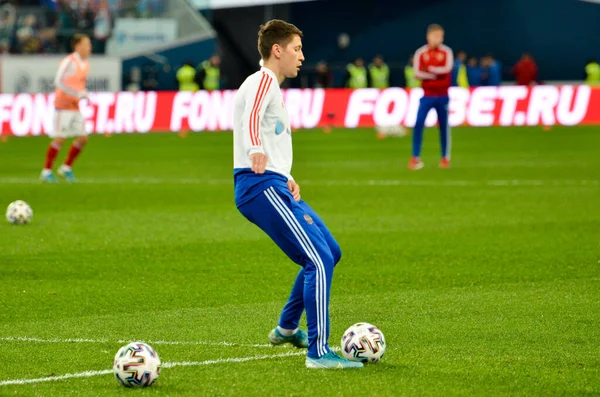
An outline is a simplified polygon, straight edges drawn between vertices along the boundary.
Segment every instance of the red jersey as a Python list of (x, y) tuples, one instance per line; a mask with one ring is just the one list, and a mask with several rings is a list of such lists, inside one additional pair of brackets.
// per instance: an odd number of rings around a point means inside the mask
[(89, 66), (88, 61), (83, 59), (76, 53), (72, 53), (63, 59), (60, 64), (55, 80), (55, 98), (54, 105), (56, 109), (63, 110), (79, 110), (79, 104), (80, 95), (85, 92), (86, 83), (89, 70)]
[(530, 84), (538, 81), (538, 68), (535, 62), (531, 59), (522, 59), (516, 63), (512, 70), (516, 80), (516, 85), (530, 85)]
[(443, 44), (436, 48), (431, 48), (427, 45), (421, 47), (415, 52), (413, 60), (413, 67), (416, 79), (422, 80), (422, 87), (424, 91), (424, 96), (447, 96), (449, 87), (451, 86), (451, 74), (453, 66), (453, 51)]

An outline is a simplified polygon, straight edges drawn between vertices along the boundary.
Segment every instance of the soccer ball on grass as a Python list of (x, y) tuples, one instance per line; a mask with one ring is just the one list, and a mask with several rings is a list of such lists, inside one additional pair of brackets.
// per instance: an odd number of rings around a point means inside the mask
[(117, 380), (125, 387), (146, 387), (151, 385), (156, 381), (160, 374), (161, 361), (156, 351), (150, 345), (140, 342), (133, 342), (120, 348), (114, 359), (113, 367), (113, 371)]
[(17, 200), (9, 204), (7, 208), (6, 215), (6, 219), (12, 224), (17, 225), (21, 225), (30, 223), (32, 219), (33, 213), (32, 209), (26, 202), (21, 200)]
[(375, 363), (379, 361), (385, 353), (386, 347), (385, 339), (383, 333), (374, 325), (367, 323), (357, 323), (348, 328), (344, 333), (341, 342), (341, 346), (343, 355), (346, 359), (366, 363)]

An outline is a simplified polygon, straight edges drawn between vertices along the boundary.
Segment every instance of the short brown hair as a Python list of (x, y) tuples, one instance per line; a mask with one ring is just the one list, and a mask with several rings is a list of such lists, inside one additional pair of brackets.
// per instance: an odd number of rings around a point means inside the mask
[(282, 20), (274, 19), (260, 26), (258, 34), (258, 50), (263, 60), (266, 60), (270, 58), (272, 48), (274, 44), (278, 44), (283, 47), (285, 47), (292, 40), (294, 35), (303, 36), (302, 31), (298, 29), (295, 25), (288, 23)]
[(79, 33), (75, 33), (71, 40), (71, 46), (74, 51), (76, 45), (86, 38), (90, 39), (89, 38), (89, 36), (85, 34)]
[(427, 29), (427, 33), (431, 32), (432, 31), (444, 31), (444, 30), (441, 25), (437, 24), (430, 24)]

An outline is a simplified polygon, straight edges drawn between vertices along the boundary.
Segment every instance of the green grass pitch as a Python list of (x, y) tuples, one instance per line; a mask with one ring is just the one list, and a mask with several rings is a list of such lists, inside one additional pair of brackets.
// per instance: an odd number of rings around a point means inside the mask
[[(78, 184), (41, 185), (37, 180), (48, 143), (48, 138), (12, 138), (0, 145), (0, 206), (22, 198), (34, 208), (33, 224), (21, 227), (0, 222), (0, 396), (132, 396), (108, 373), (115, 353), (126, 340), (150, 341), (166, 364), (156, 385), (135, 395), (276, 395), (309, 396), (350, 395), (388, 396), (521, 395), (600, 395), (600, 129), (591, 127), (557, 127), (548, 132), (538, 128), (455, 128), (452, 169), (438, 170), (438, 132), (428, 129), (424, 146), (425, 169), (413, 173), (406, 169), (411, 138), (376, 139), (372, 130), (301, 131), (294, 135), (295, 161), (293, 173), (302, 188), (303, 197), (322, 216), (342, 246), (343, 258), (335, 271), (331, 304), (331, 346), (337, 346), (345, 328), (361, 320), (379, 325), (387, 338), (388, 349), (381, 363), (356, 371), (306, 370), (302, 351), (265, 346), (298, 270), (265, 235), (236, 212), (232, 190), (232, 139), (230, 133), (191, 134), (184, 140), (176, 134), (93, 136), (75, 167)], [(24, 384), (11, 382), (80, 373), (84, 375)]]

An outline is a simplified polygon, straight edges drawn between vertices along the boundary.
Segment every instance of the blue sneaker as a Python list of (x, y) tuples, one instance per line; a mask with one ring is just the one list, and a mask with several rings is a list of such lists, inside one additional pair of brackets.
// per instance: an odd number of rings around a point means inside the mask
[(279, 330), (275, 327), (270, 333), (268, 337), (269, 340), (272, 345), (281, 345), (287, 343), (289, 343), (298, 348), (308, 348), (308, 340), (307, 333), (300, 329), (294, 334), (290, 336), (285, 336), (281, 334)]
[(332, 351), (318, 358), (307, 357), (305, 363), (307, 368), (336, 369), (362, 368), (364, 367), (363, 363), (348, 360), (340, 356), (336, 353)]
[(67, 166), (63, 164), (58, 170), (58, 174), (62, 177), (63, 177), (69, 182), (75, 182), (75, 178), (71, 167)]
[(40, 175), (40, 180), (45, 183), (57, 183), (57, 181), (52, 171), (52, 170), (43, 169)]

